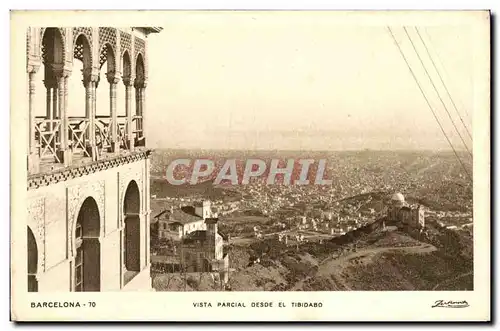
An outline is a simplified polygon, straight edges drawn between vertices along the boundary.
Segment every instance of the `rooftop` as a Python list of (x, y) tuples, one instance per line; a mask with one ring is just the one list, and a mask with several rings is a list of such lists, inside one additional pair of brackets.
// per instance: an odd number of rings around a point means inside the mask
[(391, 198), (392, 201), (395, 202), (404, 202), (405, 200), (404, 196), (402, 195), (404, 194), (398, 193), (394, 193)]
[(175, 209), (174, 208), (173, 213), (170, 211), (166, 211), (171, 214), (171, 220), (175, 221), (176, 223), (185, 224), (186, 224), (203, 220), (203, 218), (195, 214), (195, 211), (193, 207), (189, 206), (185, 206), (180, 209)]
[(205, 221), (206, 224), (212, 224), (217, 223), (219, 219), (217, 218), (206, 218)]
[(162, 31), (164, 29), (161, 27), (135, 27), (136, 29), (140, 29), (144, 30), (146, 34), (154, 33), (158, 33)]

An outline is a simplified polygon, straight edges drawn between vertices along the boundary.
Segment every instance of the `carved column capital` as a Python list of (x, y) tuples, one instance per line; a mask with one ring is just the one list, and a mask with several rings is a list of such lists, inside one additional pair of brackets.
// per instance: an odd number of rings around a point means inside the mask
[(113, 73), (107, 73), (106, 76), (109, 83), (115, 85), (119, 83), (121, 79), (120, 75), (117, 73), (111, 72)]
[(85, 87), (88, 87), (90, 83), (95, 82), (93, 83), (97, 83), (99, 80), (99, 72), (97, 69), (93, 68), (87, 68), (83, 70), (83, 79), (82, 81)]
[(57, 86), (57, 82), (55, 78), (51, 77), (44, 80), (43, 81), (44, 85), (47, 89), (54, 88)]
[(28, 64), (27, 67), (27, 73), (32, 74), (36, 74), (38, 71), (40, 67), (40, 65)]
[(134, 81), (134, 87), (139, 89), (141, 88), (145, 88), (147, 84), (147, 81), (142, 77), (137, 77)]
[(70, 76), (71, 75), (71, 71), (67, 69), (54, 69), (53, 71), (54, 77), (57, 79), (55, 80), (59, 80), (62, 78), (66, 78)]
[(123, 82), (125, 86), (127, 86), (132, 87), (134, 85), (136, 78), (135, 80), (135, 76), (132, 75), (128, 77), (123, 77)]
[(91, 83), (93, 83), (97, 84), (98, 80), (99, 82), (99, 77), (98, 75), (94, 75), (90, 74), (91, 75), (85, 75), (84, 73), (84, 77), (82, 81), (85, 88), (90, 87)]

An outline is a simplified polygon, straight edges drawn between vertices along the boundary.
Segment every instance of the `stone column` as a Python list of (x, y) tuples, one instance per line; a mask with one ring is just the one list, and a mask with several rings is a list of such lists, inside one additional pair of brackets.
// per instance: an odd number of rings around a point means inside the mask
[(95, 135), (97, 129), (96, 110), (96, 92), (99, 82), (99, 76), (97, 75), (93, 82), (91, 90), (92, 94), (92, 126), (91, 126), (93, 133), (94, 131), (94, 135), (95, 149), (94, 147), (95, 154), (93, 155), (93, 159), (96, 160), (99, 158), (99, 154), (100, 148), (102, 148), (103, 141), (102, 140), (98, 140)]
[(46, 119), (52, 119), (52, 90), (53, 86), (52, 81), (53, 80), (47, 79), (43, 81), (46, 88)]
[(150, 266), (151, 261), (150, 260), (150, 254), (149, 256), (151, 245), (150, 231), (151, 219), (151, 207), (150, 203), (151, 203), (149, 198), (146, 198), (151, 196), (150, 187), (150, 161), (149, 154), (145, 161), (144, 184), (144, 195), (145, 199), (143, 199), (144, 203), (144, 207), (147, 214), (146, 217), (146, 246), (147, 252), (146, 259), (146, 266)]
[[(52, 73), (48, 74), (46, 70), (44, 84), (46, 88), (46, 120), (53, 120), (54, 116), (53, 105), (55, 102), (53, 99), (54, 91), (56, 87), (56, 83), (54, 77), (53, 79)], [(49, 122), (44, 130), (52, 131), (55, 125), (51, 122)], [(53, 140), (48, 142), (53, 149), (55, 146), (55, 141)]]
[(145, 253), (145, 265), (146, 267), (150, 265), (150, 246), (151, 248), (150, 239), (150, 215), (151, 211), (147, 209), (145, 216), (145, 248), (146, 252)]
[[(57, 78), (53, 77), (53, 85), (51, 90), (52, 92), (52, 98), (51, 113), (49, 119), (52, 120), (56, 120), (59, 118), (58, 113), (58, 85)], [(57, 151), (57, 145), (60, 141), (60, 135), (56, 133), (52, 141), (51, 145), (53, 149)], [(57, 125), (54, 121), (53, 121), (50, 126), (52, 132), (56, 129)]]
[(68, 70), (68, 74), (64, 76), (64, 107), (66, 115), (65, 119), (66, 121), (67, 134), (68, 142), (68, 146), (67, 146), (72, 152), (73, 150), (73, 146), (72, 137), (70, 134), (69, 129), (70, 123), (69, 119), (68, 98), (68, 92), (69, 76), (70, 72)]
[(136, 114), (141, 117), (137, 119), (137, 126), (138, 134), (136, 140), (136, 144), (139, 146), (145, 146), (144, 118), (145, 94), (145, 89), (146, 83), (142, 78), (141, 80), (136, 80), (135, 84), (136, 98)]
[(29, 132), (28, 143), (28, 174), (37, 173), (39, 170), (39, 158), (37, 154), (36, 148), (35, 129), (36, 122), (35, 121), (35, 108), (34, 104), (36, 91), (36, 87), (35, 83), (36, 79), (36, 74), (40, 66), (29, 66), (28, 70), (29, 80), (29, 127), (28, 134)]
[[(135, 115), (141, 116), (141, 99), (140, 92), (141, 94), (140, 83), (135, 82), (134, 86), (135, 92), (135, 106), (136, 112), (135, 110)], [(141, 146), (141, 139), (142, 135), (141, 128), (141, 120), (140, 118), (136, 118), (135, 125), (135, 127), (137, 131), (135, 139), (135, 145), (137, 146)]]
[(118, 141), (118, 129), (117, 106), (117, 84), (119, 83), (120, 79), (119, 75), (117, 75), (113, 74), (108, 74), (107, 77), (110, 87), (109, 91), (110, 93), (110, 110), (111, 120), (110, 124), (111, 136), (111, 149), (113, 153), (118, 154), (120, 149), (120, 141)]
[(60, 161), (66, 166), (71, 165), (71, 159), (72, 155), (69, 146), (70, 146), (68, 130), (69, 130), (68, 125), (69, 127), (68, 113), (66, 107), (67, 91), (66, 93), (67, 84), (67, 80), (69, 76), (70, 72), (67, 70), (61, 70), (56, 72), (56, 76), (58, 97), (58, 107), (57, 109), (58, 117), (61, 121), (59, 133), (60, 133), (60, 143), (57, 155)]
[(59, 88), (59, 84), (57, 78), (55, 78), (54, 85), (52, 89), (52, 110), (51, 119), (55, 119), (59, 118), (58, 107), (58, 102), (59, 102), (58, 98), (59, 94), (58, 90)]
[(146, 131), (146, 89), (147, 83), (143, 81), (140, 94), (140, 100), (141, 105), (140, 107), (142, 119), (141, 117), (142, 140), (142, 146), (146, 146), (146, 140), (147, 136)]
[(139, 259), (139, 265), (141, 272), (147, 265), (147, 256), (150, 252), (149, 251), (149, 247), (147, 247), (147, 241), (148, 239), (146, 231), (147, 231), (147, 215), (145, 212), (141, 212), (139, 218), (139, 229), (140, 236), (139, 240), (140, 246), (139, 250), (140, 254)]
[(88, 74), (84, 74), (83, 82), (85, 89), (85, 115), (88, 122), (88, 127), (86, 135), (87, 137), (86, 147), (86, 151), (93, 160), (97, 160), (97, 149), (95, 135), (95, 112), (94, 101), (95, 83), (97, 79), (97, 75)]
[(132, 102), (132, 90), (133, 86), (132, 83), (132, 79), (128, 78), (124, 79), (125, 91), (125, 108), (127, 120), (126, 133), (126, 139), (129, 151), (134, 151), (133, 129), (132, 124), (133, 123), (132, 118), (133, 118), (132, 111), (131, 100)]

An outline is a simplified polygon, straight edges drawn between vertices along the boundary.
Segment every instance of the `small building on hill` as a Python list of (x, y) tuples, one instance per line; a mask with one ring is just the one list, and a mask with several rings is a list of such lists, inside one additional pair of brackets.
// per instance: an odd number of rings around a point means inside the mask
[(181, 253), (181, 262), (188, 272), (219, 272), (224, 282), (227, 282), (229, 265), (228, 254), (224, 252), (224, 236), (218, 230), (218, 218), (208, 218), (204, 220), (207, 229), (193, 231), (189, 233), (182, 238)]
[(205, 201), (198, 203), (196, 203), (192, 206), (183, 206), (177, 209), (173, 207), (162, 212), (155, 216), (157, 223), (158, 239), (172, 237), (177, 239), (181, 239), (188, 234), (195, 231), (202, 231), (206, 230), (206, 225), (205, 220), (214, 216), (210, 201)]
[(425, 228), (425, 212), (423, 206), (419, 205), (410, 206), (405, 200), (404, 196), (400, 193), (396, 193), (392, 196), (387, 209), (387, 217), (388, 225), (394, 224), (400, 227), (411, 227), (419, 229)]

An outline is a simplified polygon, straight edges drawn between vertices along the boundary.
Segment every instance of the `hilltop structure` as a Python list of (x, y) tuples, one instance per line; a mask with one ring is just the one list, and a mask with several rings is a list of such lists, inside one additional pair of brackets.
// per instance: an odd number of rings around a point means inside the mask
[[(29, 142), (27, 148), (28, 179), (27, 184), (27, 291), (88, 291), (151, 290), (149, 243), (150, 213), (150, 151), (146, 147), (145, 117), (146, 113), (146, 100), (145, 95), (148, 78), (147, 35), (162, 31), (157, 27), (112, 28), (108, 27), (30, 27), (27, 32), (27, 71), (29, 90), (25, 106), (29, 121)], [(68, 78), (72, 75), (82, 75), (81, 103), (85, 102), (85, 117), (70, 117), (68, 109)], [(96, 92), (98, 88), (109, 89), (109, 113), (105, 116), (96, 116)], [(35, 117), (36, 81), (43, 80), (46, 95), (45, 116)], [(117, 116), (117, 84), (125, 85), (125, 116)], [(76, 61), (81, 61), (83, 68), (82, 72), (72, 69)], [(99, 81), (102, 70), (106, 70), (107, 82)], [(135, 109), (132, 108), (132, 94), (135, 90)]]
[(425, 228), (425, 213), (423, 207), (420, 205), (416, 205), (410, 206), (405, 200), (404, 196), (400, 193), (396, 193), (392, 195), (389, 205), (387, 209), (387, 219), (389, 224), (395, 224), (401, 227), (405, 227), (409, 226), (414, 228), (421, 229)]
[(217, 213), (212, 208), (210, 200), (203, 200), (205, 201), (195, 203), (193, 206), (182, 206), (176, 209), (172, 205), (169, 210), (165, 210), (155, 216), (157, 223), (157, 228), (158, 238), (169, 238), (173, 236), (176, 239), (181, 239), (188, 234), (195, 231), (202, 231), (207, 230), (206, 221), (207, 219), (217, 217)]
[(229, 265), (228, 254), (224, 252), (224, 240), (228, 240), (218, 229), (218, 219), (217, 214), (213, 209), (209, 200), (195, 203), (193, 206), (183, 206), (177, 209), (171, 207), (170, 210), (165, 210), (154, 217), (157, 219), (158, 238), (171, 238), (180, 240), (180, 250), (172, 269), (187, 272), (202, 272), (219, 273), (220, 278), (225, 283), (228, 278), (228, 269)]

